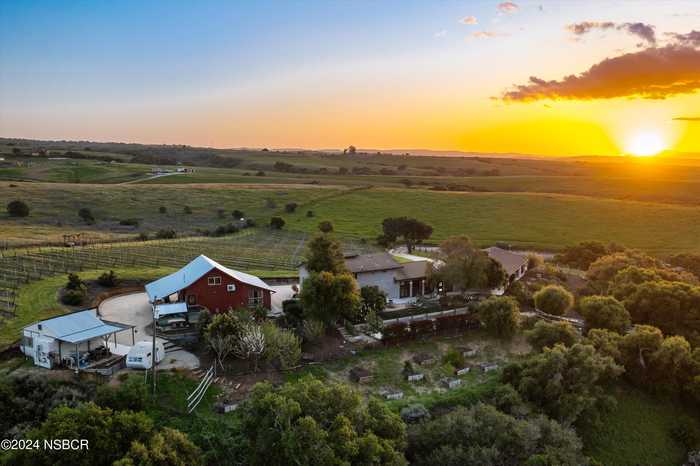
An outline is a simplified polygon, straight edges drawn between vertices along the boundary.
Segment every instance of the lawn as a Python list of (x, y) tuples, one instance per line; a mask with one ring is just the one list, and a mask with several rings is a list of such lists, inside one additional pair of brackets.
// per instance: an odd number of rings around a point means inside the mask
[(364, 190), (346, 191), (331, 199), (321, 199), (304, 206), (316, 213), (311, 219), (298, 214), (285, 214), (290, 229), (310, 230), (321, 220), (331, 220), (337, 232), (373, 239), (380, 232), (382, 219), (388, 217), (404, 215), (419, 218), (434, 227), (433, 242), (454, 235), (466, 234), (481, 245), (489, 245), (499, 241), (508, 242), (519, 246), (554, 250), (586, 240), (613, 241), (626, 246), (661, 254), (684, 251), (700, 251), (700, 244), (696, 241), (700, 234), (700, 208), (674, 205), (600, 199), (578, 196), (537, 194), (485, 193), (450, 193), (426, 191), (377, 188)]
[[(68, 312), (68, 308), (61, 304), (58, 300), (58, 291), (65, 283), (67, 279), (65, 275), (59, 275), (28, 284), (20, 288), (17, 304), (17, 316), (0, 321), (0, 349), (4, 349), (19, 339), (23, 327), (37, 321)], [(114, 270), (121, 279), (141, 279), (148, 280), (157, 278), (171, 272), (173, 269), (120, 269)], [(80, 277), (85, 280), (96, 279), (103, 271), (80, 272)]]
[(661, 466), (682, 464), (687, 459), (685, 447), (671, 436), (671, 429), (681, 422), (694, 422), (697, 428), (700, 428), (700, 420), (696, 417), (690, 417), (690, 412), (678, 403), (658, 400), (636, 389), (625, 387), (618, 389), (616, 394), (617, 402), (617, 409), (603, 418), (600, 426), (582, 431), (585, 447), (585, 453), (606, 466), (625, 466), (646, 465)]

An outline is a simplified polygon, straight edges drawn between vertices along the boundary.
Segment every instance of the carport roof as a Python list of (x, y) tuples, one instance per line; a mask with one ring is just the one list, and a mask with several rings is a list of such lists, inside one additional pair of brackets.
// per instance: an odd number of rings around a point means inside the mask
[(168, 315), (188, 312), (187, 303), (183, 302), (176, 302), (178, 303), (161, 304), (155, 305), (156, 315), (158, 317)]
[(28, 329), (46, 334), (52, 336), (58, 340), (69, 343), (80, 343), (88, 340), (117, 332), (131, 327), (116, 323), (103, 321), (97, 317), (95, 309), (88, 309), (40, 321), (28, 327)]

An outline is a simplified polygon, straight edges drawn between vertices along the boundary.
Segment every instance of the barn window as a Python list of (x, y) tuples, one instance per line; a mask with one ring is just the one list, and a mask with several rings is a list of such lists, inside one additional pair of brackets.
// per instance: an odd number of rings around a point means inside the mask
[(252, 288), (249, 292), (249, 307), (254, 307), (263, 305), (263, 291), (257, 288)]
[(236, 290), (236, 285), (234, 284), (228, 284), (227, 287), (227, 291), (230, 292), (235, 292)]
[(213, 286), (217, 285), (221, 285), (221, 277), (219, 276), (211, 276), (213, 277), (208, 277), (208, 285)]

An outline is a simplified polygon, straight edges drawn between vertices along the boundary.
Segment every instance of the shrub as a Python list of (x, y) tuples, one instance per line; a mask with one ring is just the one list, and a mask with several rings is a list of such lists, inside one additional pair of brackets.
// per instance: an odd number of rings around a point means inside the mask
[(415, 423), (430, 418), (430, 414), (426, 407), (421, 404), (416, 403), (401, 409), (400, 415), (403, 421), (407, 423)]
[(480, 319), (485, 325), (490, 334), (507, 339), (515, 335), (519, 328), (519, 306), (516, 300), (511, 297), (491, 297), (479, 304), (478, 311)]
[(552, 322), (538, 321), (532, 330), (526, 332), (526, 337), (529, 344), (534, 348), (539, 351), (546, 347), (554, 347), (555, 344), (560, 343), (566, 346), (570, 347), (578, 340), (579, 336), (575, 328), (569, 322)]
[(264, 176), (267, 174), (263, 171), (257, 171), (255, 175), (256, 176)]
[(232, 216), (237, 219), (240, 219), (245, 217), (245, 215), (243, 211), (237, 209), (232, 212)]
[(325, 325), (322, 321), (315, 319), (308, 319), (303, 322), (303, 326), (302, 333), (305, 340), (311, 343), (316, 343), (320, 341), (325, 333)]
[(30, 211), (29, 206), (24, 202), (20, 200), (14, 200), (7, 204), (7, 210), (8, 214), (12, 217), (27, 217)]
[(187, 206), (184, 206), (183, 211), (186, 214), (192, 214), (192, 210), (191, 207)]
[(84, 283), (77, 274), (71, 272), (68, 276), (68, 281), (66, 285), (65, 286), (66, 289), (73, 290), (77, 290), (83, 288), (84, 288)]
[(693, 418), (688, 416), (684, 416), (677, 420), (677, 424), (671, 428), (671, 436), (680, 443), (688, 450), (697, 450), (700, 446), (700, 431), (696, 426)]
[(275, 209), (277, 206), (276, 202), (272, 199), (267, 198), (265, 203), (265, 207), (271, 209)]
[(85, 297), (85, 293), (82, 289), (69, 290), (71, 289), (65, 291), (61, 299), (62, 302), (67, 305), (76, 306), (82, 304)]
[(256, 221), (252, 218), (246, 218), (245, 223), (246, 221), (246, 227), (247, 227), (251, 228), (256, 226)]
[(297, 364), (301, 357), (301, 343), (298, 337), (290, 330), (280, 328), (275, 324), (271, 322), (267, 322), (262, 325), (262, 329), (265, 340), (265, 347), (264, 356), (267, 361), (278, 364), (280, 368), (285, 369), (291, 368)]
[(549, 285), (544, 287), (534, 294), (534, 300), (536, 308), (546, 313), (559, 316), (563, 315), (570, 309), (573, 304), (573, 295), (564, 288), (557, 285)]
[(147, 387), (141, 379), (141, 377), (132, 377), (127, 378), (124, 382), (117, 387), (114, 387), (107, 384), (101, 385), (97, 390), (95, 401), (98, 405), (115, 410), (121, 410), (142, 411), (145, 407), (145, 400), (148, 398)]
[(329, 233), (333, 231), (333, 226), (331, 222), (329, 221), (323, 221), (319, 223), (318, 228), (321, 232), (325, 233)]
[(270, 220), (270, 226), (271, 228), (279, 230), (283, 228), (285, 224), (285, 221), (280, 217), (272, 217)]
[(113, 287), (117, 285), (118, 280), (117, 276), (113, 270), (108, 271), (110, 272), (106, 272), (100, 275), (97, 280), (100, 285), (104, 287)]
[(130, 218), (128, 219), (123, 219), (119, 221), (119, 224), (125, 226), (138, 226), (140, 222), (138, 219)]
[(298, 207), (298, 204), (294, 202), (290, 202), (292, 203), (287, 203), (285, 206), (285, 211), (288, 213), (293, 213), (295, 212), (297, 207)]
[(160, 208), (159, 206), (159, 213), (164, 214), (167, 212), (167, 208), (165, 206), (161, 206)]
[(289, 299), (282, 302), (283, 311), (285, 318), (289, 325), (296, 327), (302, 324), (303, 316), (303, 307), (298, 299)]
[(90, 209), (88, 208), (82, 208), (78, 211), (78, 215), (86, 224), (90, 225), (95, 223), (95, 219)]
[(170, 229), (162, 229), (157, 231), (155, 237), (158, 239), (172, 239), (176, 237), (176, 233), (174, 230)]
[(456, 350), (452, 349), (443, 356), (442, 361), (444, 364), (448, 364), (455, 368), (459, 368), (464, 367), (465, 363), (465, 359), (462, 353)]
[(381, 333), (384, 328), (384, 323), (382, 319), (378, 314), (378, 313), (372, 310), (368, 312), (365, 320), (370, 330), (374, 333)]
[(141, 232), (140, 234), (139, 232), (138, 239), (141, 241), (148, 241), (150, 238), (148, 233), (146, 232)]
[(306, 217), (310, 218), (314, 217), (314, 212), (310, 210), (308, 212), (307, 210)]
[(236, 233), (239, 231), (237, 227), (236, 226), (232, 224), (227, 224), (229, 225), (223, 225), (216, 228), (212, 234), (214, 236), (218, 237)]
[(225, 216), (225, 210), (220, 208), (221, 209), (217, 209), (217, 217), (220, 218), (224, 218)]

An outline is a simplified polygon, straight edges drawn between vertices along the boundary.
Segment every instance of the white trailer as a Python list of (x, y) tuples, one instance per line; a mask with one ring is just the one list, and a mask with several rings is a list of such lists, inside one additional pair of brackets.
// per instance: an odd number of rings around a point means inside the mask
[[(153, 343), (150, 341), (139, 341), (130, 350), (127, 355), (126, 364), (127, 368), (140, 369), (150, 369), (152, 366), (152, 357)], [(162, 342), (158, 341), (156, 343), (156, 355), (155, 359), (157, 365), (164, 358), (165, 354), (164, 346)]]

